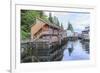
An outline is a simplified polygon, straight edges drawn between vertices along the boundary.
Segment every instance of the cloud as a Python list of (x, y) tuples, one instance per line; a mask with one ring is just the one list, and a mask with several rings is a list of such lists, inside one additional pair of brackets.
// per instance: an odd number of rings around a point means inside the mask
[[(58, 18), (60, 22), (60, 24), (61, 22), (66, 30), (68, 26), (68, 22), (70, 22), (75, 30), (80, 30), (80, 31), (84, 29), (84, 27), (85, 27), (90, 24), (90, 15), (85, 13), (74, 13), (60, 12), (50, 12), (52, 13), (52, 17), (53, 16), (59, 17)], [(49, 13), (49, 12), (45, 12), (45, 13), (48, 17)]]

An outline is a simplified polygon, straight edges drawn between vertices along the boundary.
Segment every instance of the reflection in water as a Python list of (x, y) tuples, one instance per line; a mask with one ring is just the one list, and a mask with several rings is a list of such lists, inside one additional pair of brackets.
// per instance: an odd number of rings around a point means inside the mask
[(73, 48), (73, 43), (70, 43), (68, 47), (69, 56), (71, 56), (72, 51), (73, 53), (74, 46)]
[(86, 52), (87, 53), (89, 54), (90, 52), (89, 45), (89, 41), (81, 41), (82, 45), (82, 47)]
[[(75, 40), (77, 41), (68, 41), (67, 45), (64, 51), (64, 54), (62, 55), (64, 55), (62, 60), (64, 61), (69, 60), (88, 60), (89, 58), (89, 42), (84, 41), (84, 42), (80, 40)], [(72, 52), (71, 50), (71, 55), (68, 54), (70, 53), (68, 49), (70, 48), (73, 48)], [(71, 46), (72, 45), (74, 46)]]

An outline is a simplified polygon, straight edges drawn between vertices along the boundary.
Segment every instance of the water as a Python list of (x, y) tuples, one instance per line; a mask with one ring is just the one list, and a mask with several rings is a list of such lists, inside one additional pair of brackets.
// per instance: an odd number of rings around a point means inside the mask
[[(88, 54), (86, 49), (88, 48), (84, 47), (86, 44), (83, 44), (79, 41), (81, 40), (78, 40), (74, 42), (72, 41), (68, 41), (68, 43), (64, 51), (64, 54), (62, 55), (64, 55), (62, 60), (64, 61), (69, 60), (88, 60), (89, 58), (89, 52)], [(71, 54), (71, 56), (69, 56), (68, 48), (69, 48), (72, 43), (73, 47), (73, 50)], [(87, 43), (89, 44), (89, 42)], [(88, 46), (89, 46), (90, 45), (88, 45)]]

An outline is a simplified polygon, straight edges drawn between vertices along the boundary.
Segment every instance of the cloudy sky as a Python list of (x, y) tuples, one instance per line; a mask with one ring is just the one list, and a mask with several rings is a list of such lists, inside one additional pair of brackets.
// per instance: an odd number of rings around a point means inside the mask
[[(59, 19), (60, 23), (62, 23), (64, 27), (64, 29), (67, 29), (68, 25), (68, 23), (69, 21), (72, 25), (74, 29), (74, 31), (78, 32), (82, 32), (80, 31), (85, 30), (83, 29), (87, 26), (89, 26), (90, 22), (90, 14), (89, 13), (81, 12), (83, 13), (75, 12), (51, 12), (53, 17), (54, 16), (55, 16)], [(46, 12), (44, 13), (48, 16), (50, 12)]]

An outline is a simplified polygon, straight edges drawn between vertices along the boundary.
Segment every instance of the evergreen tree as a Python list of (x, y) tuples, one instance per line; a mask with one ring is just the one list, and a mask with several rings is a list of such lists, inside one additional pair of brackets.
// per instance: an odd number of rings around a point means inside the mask
[(64, 29), (63, 26), (62, 22), (61, 24), (61, 28)]
[(49, 13), (49, 17), (48, 18), (51, 23), (53, 23), (53, 20), (52, 15), (53, 14)]
[(71, 23), (69, 22), (68, 21), (68, 26), (67, 30), (71, 30), (73, 32), (74, 31)]
[(57, 24), (55, 25), (60, 26), (60, 23), (57, 17)]
[(55, 15), (53, 18), (53, 23), (57, 25), (58, 26), (60, 26), (60, 24), (58, 19)]
[(38, 17), (42, 18), (44, 15), (45, 14), (41, 11), (39, 12), (40, 16)]

